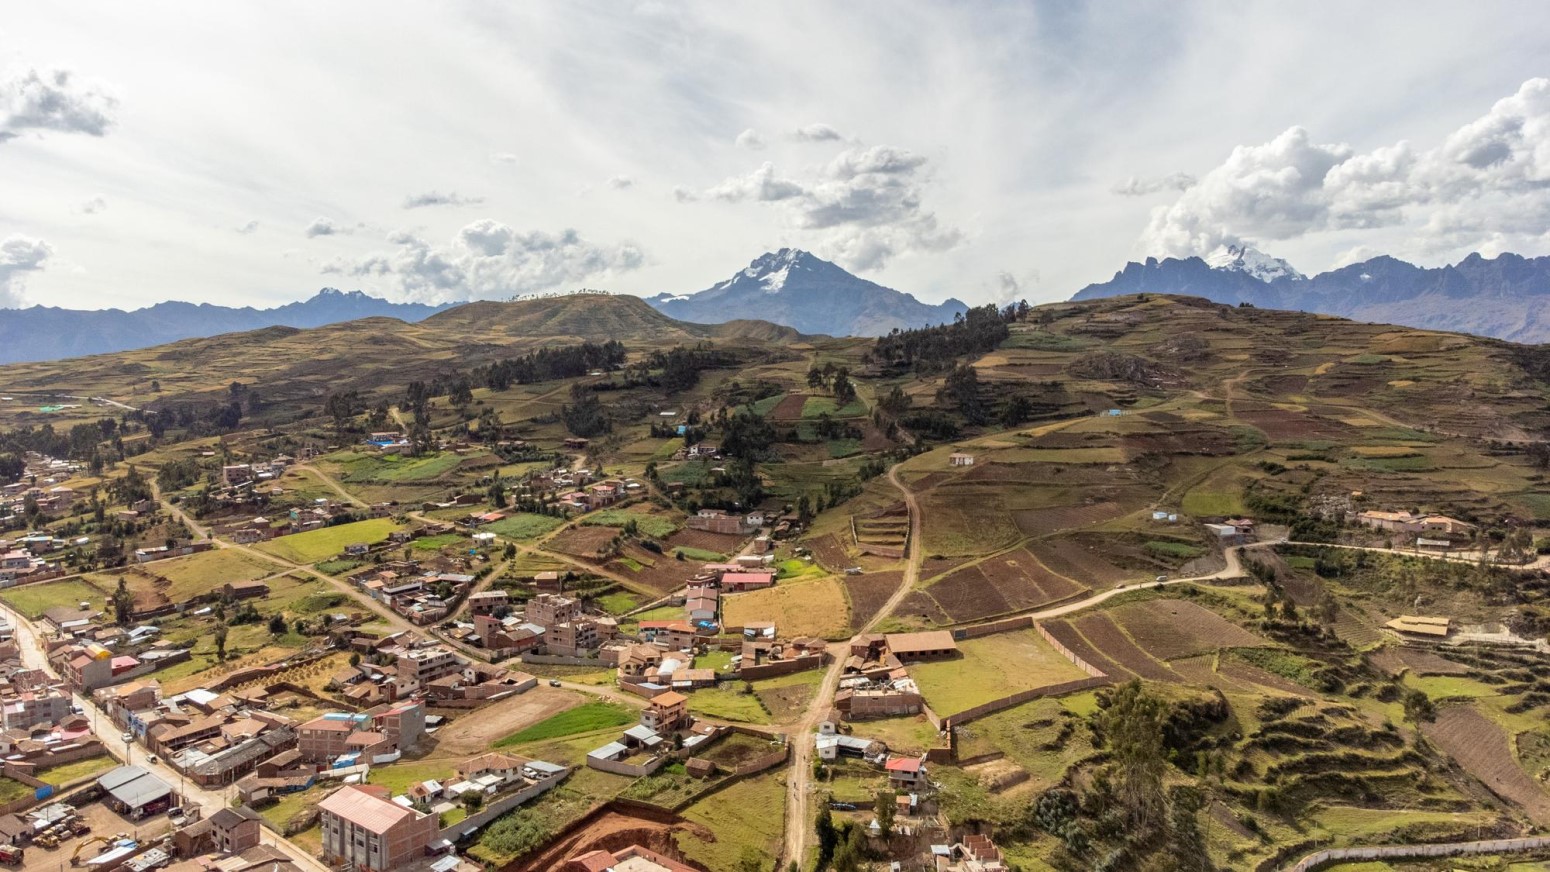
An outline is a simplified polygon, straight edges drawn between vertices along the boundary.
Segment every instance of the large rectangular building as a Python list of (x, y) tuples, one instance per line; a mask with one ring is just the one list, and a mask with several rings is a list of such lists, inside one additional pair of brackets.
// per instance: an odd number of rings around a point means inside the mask
[(390, 801), (384, 789), (351, 785), (337, 790), (319, 803), (324, 861), (331, 865), (349, 865), (359, 872), (382, 872), (407, 866), (425, 857), (428, 847), (439, 836), (438, 815), (419, 812)]

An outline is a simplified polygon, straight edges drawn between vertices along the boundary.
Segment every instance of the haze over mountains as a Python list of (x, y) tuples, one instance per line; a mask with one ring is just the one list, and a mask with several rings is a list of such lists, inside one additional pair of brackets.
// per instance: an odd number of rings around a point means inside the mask
[(0, 310), (0, 363), (50, 360), (142, 348), (180, 340), (278, 326), (309, 328), (382, 315), (414, 323), (448, 307), (414, 303), (397, 304), (356, 291), (345, 292), (326, 287), (309, 299), (266, 309), (170, 301), (135, 310), (77, 310), (40, 306), (14, 310)]
[(1473, 333), (1526, 343), (1550, 343), (1550, 257), (1526, 258), (1509, 252), (1490, 259), (1473, 253), (1457, 264), (1435, 268), (1420, 267), (1385, 255), (1307, 278), (1284, 261), (1247, 247), (1222, 249), (1206, 257), (1148, 259), (1143, 263), (1130, 262), (1109, 281), (1086, 286), (1071, 298), (1077, 300), (1141, 293), (1185, 294), (1204, 297), (1216, 302), (1331, 314), (1369, 322)]

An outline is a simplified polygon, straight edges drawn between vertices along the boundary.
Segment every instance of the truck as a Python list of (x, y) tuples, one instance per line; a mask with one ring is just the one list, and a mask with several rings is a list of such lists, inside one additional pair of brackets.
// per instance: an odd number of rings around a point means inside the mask
[(23, 848), (10, 845), (0, 844), (0, 863), (8, 865), (22, 865), (25, 853)]

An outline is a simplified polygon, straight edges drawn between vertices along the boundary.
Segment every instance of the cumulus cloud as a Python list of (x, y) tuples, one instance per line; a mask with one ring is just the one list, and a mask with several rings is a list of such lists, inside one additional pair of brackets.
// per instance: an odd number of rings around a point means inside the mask
[(1024, 299), (1039, 284), (1040, 276), (1037, 271), (1029, 271), (1020, 276), (1008, 271), (999, 271), (986, 289), (986, 296), (990, 301), (1002, 306)]
[(42, 270), (54, 251), (46, 241), (13, 235), (0, 242), (0, 308), (17, 308), (23, 304), (24, 281), (27, 274)]
[(1197, 183), (1195, 176), (1182, 172), (1176, 172), (1160, 177), (1145, 178), (1131, 176), (1113, 186), (1110, 192), (1122, 196), (1144, 196), (1167, 191), (1186, 191)]
[(941, 225), (935, 214), (922, 207), (922, 189), (928, 177), (928, 159), (903, 149), (880, 145), (852, 148), (841, 152), (811, 178), (800, 181), (781, 176), (770, 161), (746, 175), (729, 178), (704, 192), (705, 198), (729, 202), (747, 201), (774, 204), (793, 228), (813, 233), (817, 251), (859, 271), (880, 268), (897, 255), (910, 252), (940, 252), (958, 245), (964, 237), (959, 230)]
[(106, 209), (108, 204), (104, 197), (99, 195), (91, 198), (84, 202), (80, 207), (81, 212), (89, 215), (98, 213)]
[(320, 216), (312, 221), (304, 230), (304, 234), (309, 238), (349, 233), (348, 229), (340, 227), (331, 218)]
[(698, 194), (693, 190), (684, 186), (675, 186), (673, 193), (676, 200), (680, 203), (689, 203), (699, 200)]
[(117, 105), (116, 99), (98, 86), (80, 84), (69, 70), (30, 70), (0, 78), (0, 143), (13, 139), (29, 130), (78, 133), (102, 137), (114, 123), (113, 114)]
[(622, 190), (630, 188), (634, 185), (634, 179), (626, 175), (617, 175), (608, 180), (609, 187), (616, 190)]
[(1434, 148), (1420, 149), (1404, 141), (1360, 153), (1347, 144), (1319, 142), (1298, 126), (1261, 145), (1240, 146), (1170, 205), (1155, 209), (1139, 245), (1148, 254), (1181, 256), (1207, 253), (1223, 244), (1286, 239), (1317, 232), (1403, 226), (1411, 230), (1409, 245), (1426, 253), (1467, 247), (1496, 247), (1539, 238), (1550, 223), (1550, 79), (1538, 78), (1525, 82), (1516, 93), (1495, 103), (1485, 115), (1455, 130)]
[(258, 219), (251, 219), (234, 229), (237, 233), (246, 235), (254, 233), (258, 230), (260, 225)]
[(393, 249), (353, 261), (336, 261), (325, 266), (322, 272), (348, 275), (379, 283), (383, 289), (393, 290), (410, 299), (437, 302), (503, 298), (553, 290), (638, 269), (644, 262), (643, 252), (633, 244), (599, 245), (584, 239), (576, 230), (521, 232), (490, 218), (467, 224), (446, 245), (438, 245), (411, 233), (396, 233), (387, 238)]
[(837, 141), (844, 138), (841, 133), (830, 125), (819, 123), (814, 123), (797, 129), (793, 133), (794, 137), (800, 140), (811, 142)]
[(447, 206), (456, 207), (483, 204), (484, 198), (480, 197), (466, 197), (453, 192), (444, 193), (433, 190), (419, 194), (407, 196), (402, 205), (404, 209)]
[(492, 163), (505, 164), (517, 164), (520, 160), (519, 156), (513, 153), (507, 152), (497, 152), (489, 155), (489, 159)]
[(734, 142), (737, 147), (752, 150), (759, 150), (765, 148), (765, 143), (762, 137), (756, 130), (749, 128), (741, 132), (736, 138)]

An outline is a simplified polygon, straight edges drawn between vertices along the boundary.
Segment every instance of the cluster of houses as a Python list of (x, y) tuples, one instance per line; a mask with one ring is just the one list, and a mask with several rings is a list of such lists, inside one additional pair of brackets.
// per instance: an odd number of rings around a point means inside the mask
[(10, 511), (0, 511), (0, 517), (9, 516), (22, 517), (31, 503), (43, 515), (56, 516), (67, 513), (76, 503), (77, 493), (64, 484), (84, 469), (79, 462), (58, 459), (35, 452), (28, 452), (23, 456), (24, 470), (18, 481), (0, 486), (0, 508)]
[(36, 770), (104, 753), (101, 744), (93, 735), (88, 720), (74, 707), (69, 687), (45, 671), (24, 667), (16, 643), (8, 639), (0, 644), (0, 756), (13, 770), (28, 774)]
[(127, 628), (99, 623), (103, 613), (84, 602), (76, 606), (61, 605), (47, 608), (42, 615), (44, 625), (53, 632), (45, 647), (46, 658), (70, 688), (87, 693), (109, 685), (130, 681), (187, 660), (191, 657), (188, 649), (160, 638), (160, 629), (152, 625), (141, 625)]
[(835, 698), (835, 707), (848, 721), (921, 713), (924, 703), (917, 685), (909, 675), (907, 664), (912, 661), (946, 659), (957, 655), (957, 647), (950, 631), (927, 631), (914, 633), (861, 635), (852, 640)]
[(1453, 547), (1458, 541), (1468, 539), (1476, 529), (1475, 525), (1443, 515), (1426, 515), (1411, 512), (1407, 510), (1397, 511), (1367, 510), (1349, 515), (1347, 521), (1390, 534), (1396, 533), (1413, 537), (1415, 546), (1445, 549)]
[[(247, 516), (223, 521), (213, 527), (215, 533), (237, 544), (251, 544), (267, 541), (284, 536), (320, 529), (339, 523), (357, 520), (361, 517), (379, 518), (392, 516), (397, 508), (393, 503), (379, 502), (364, 510), (349, 504), (325, 498), (315, 498), (310, 504), (292, 507), (274, 516), (267, 514)], [(284, 491), (277, 485), (271, 488), (271, 495), (279, 495)]]
[(466, 561), (443, 562), (450, 570), (430, 566), (414, 561), (395, 561), (376, 565), (348, 576), (346, 580), (369, 597), (416, 624), (424, 625), (443, 620), (453, 612), (458, 601), (475, 583), (476, 576), (465, 571), (468, 567)]
[(486, 649), (502, 656), (536, 653), (573, 658), (587, 658), (618, 636), (618, 621), (611, 616), (588, 611), (581, 601), (559, 593), (543, 592), (529, 599), (518, 614), (509, 591), (494, 589), (470, 595), (468, 603), (472, 623), (459, 624), (453, 631)]
[(355, 704), (363, 706), (394, 702), (416, 696), (439, 706), (471, 708), (522, 693), (537, 685), (537, 679), (529, 674), (471, 660), (442, 645), (405, 632), (379, 636), (358, 630), (348, 640), (348, 647), (363, 656), (359, 663), (342, 669), (330, 678), (329, 686)]

